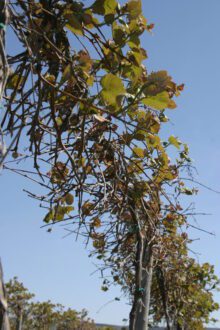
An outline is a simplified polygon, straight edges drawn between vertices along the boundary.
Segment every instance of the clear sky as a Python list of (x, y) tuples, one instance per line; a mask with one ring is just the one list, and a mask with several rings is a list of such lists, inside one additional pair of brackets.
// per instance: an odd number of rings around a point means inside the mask
[[(144, 13), (150, 23), (155, 22), (154, 36), (146, 35), (143, 39), (143, 46), (147, 49), (149, 57), (147, 64), (149, 70), (167, 69), (177, 83), (184, 82), (186, 86), (183, 94), (178, 100), (178, 109), (171, 113), (172, 119), (170, 126), (170, 134), (178, 135), (182, 140), (190, 145), (191, 153), (198, 171), (197, 179), (206, 185), (220, 191), (220, 50), (220, 0), (144, 0)], [(27, 198), (22, 188), (30, 189), (30, 183), (10, 173), (3, 172), (0, 177), (0, 203), (1, 207), (0, 226), (0, 253), (4, 266), (6, 280), (16, 275), (41, 300), (49, 299), (77, 309), (87, 308), (95, 321), (121, 324), (123, 318), (128, 317), (129, 306), (124, 301), (110, 303), (98, 313), (101, 306), (120, 295), (119, 289), (115, 289), (107, 293), (101, 293), (100, 288), (101, 282), (97, 273), (91, 275), (95, 268), (80, 243), (75, 241), (73, 236), (63, 239), (65, 233), (63, 228), (58, 226), (52, 234), (47, 233), (44, 229), (40, 229), (43, 212), (38, 208), (37, 203)], [(220, 194), (216, 194), (201, 187), (199, 196), (194, 198), (198, 212), (206, 212), (212, 215), (197, 217), (198, 225), (202, 228), (215, 233), (215, 237), (191, 229), (191, 237), (195, 239), (201, 238), (194, 243), (193, 250), (201, 254), (196, 255), (201, 262), (208, 261), (216, 266), (216, 273), (220, 276), (219, 254), (220, 248)], [(220, 303), (220, 295), (216, 295), (217, 299)]]

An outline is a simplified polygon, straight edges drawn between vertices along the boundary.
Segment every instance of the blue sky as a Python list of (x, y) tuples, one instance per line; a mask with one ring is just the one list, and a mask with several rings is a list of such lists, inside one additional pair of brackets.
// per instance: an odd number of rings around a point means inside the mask
[[(150, 23), (154, 21), (155, 25), (153, 36), (147, 34), (143, 39), (143, 46), (147, 49), (149, 57), (147, 65), (149, 71), (154, 70), (167, 69), (177, 83), (185, 83), (185, 90), (182, 95), (177, 101), (178, 109), (169, 113), (172, 119), (169, 129), (171, 134), (178, 135), (182, 141), (186, 142), (190, 145), (191, 154), (198, 171), (198, 180), (212, 188), (220, 191), (220, 91), (220, 22), (219, 18), (220, 8), (220, 0), (187, 0), (183, 1), (169, 0), (150, 0), (144, 1), (144, 13)], [(83, 248), (81, 242), (75, 242), (73, 236), (63, 239), (65, 233), (62, 227), (56, 227), (52, 234), (48, 234), (45, 230), (40, 228), (43, 211), (38, 208), (37, 204), (26, 196), (22, 189), (31, 189), (29, 182), (10, 173), (2, 172), (0, 178), (1, 213), (0, 222), (1, 233), (0, 240), (0, 252), (4, 265), (6, 280), (15, 275), (41, 300), (49, 299), (77, 309), (87, 308), (91, 317), (100, 322), (122, 323), (122, 319), (128, 316), (129, 307), (125, 301), (111, 303), (97, 313), (100, 307), (121, 294), (117, 288), (107, 293), (101, 292), (100, 288), (101, 282), (97, 273), (91, 275), (95, 268)], [(191, 230), (191, 237), (195, 239), (200, 238), (193, 244), (193, 249), (201, 262), (208, 261), (216, 266), (216, 272), (220, 276), (219, 256), (220, 244), (220, 194), (216, 194), (201, 187), (200, 192), (194, 200), (198, 211), (213, 214), (208, 216), (198, 216), (197, 220), (199, 227), (215, 233), (214, 237), (195, 230)], [(220, 295), (216, 295), (216, 299), (220, 302)]]

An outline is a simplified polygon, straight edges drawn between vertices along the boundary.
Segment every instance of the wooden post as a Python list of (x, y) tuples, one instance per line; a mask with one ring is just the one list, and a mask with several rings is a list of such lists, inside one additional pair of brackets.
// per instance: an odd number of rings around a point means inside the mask
[(7, 304), (5, 290), (3, 278), (3, 273), (1, 261), (0, 262), (0, 330), (10, 330), (10, 327), (7, 312)]
[(149, 316), (150, 301), (151, 293), (151, 288), (153, 272), (153, 255), (151, 247), (147, 248), (147, 244), (144, 244), (145, 250), (141, 259), (141, 264), (137, 267), (140, 268), (138, 272), (140, 272), (139, 287), (140, 292), (135, 292), (134, 300), (132, 309), (130, 315), (130, 321), (129, 330), (148, 330)]
[[(8, 12), (7, 7), (8, 1), (6, 0), (1, 0), (0, 3), (0, 102), (1, 102), (5, 91), (5, 87), (7, 82), (9, 67), (8, 69), (7, 57), (5, 49), (5, 34), (6, 26), (8, 22)], [(3, 272), (1, 262), (0, 263), (0, 330), (10, 330), (10, 327), (8, 318), (7, 313), (7, 304), (4, 284), (3, 279)], [(2, 155), (3, 157), (3, 152), (1, 152), (1, 147), (4, 148), (0, 144), (0, 159)]]
[[(148, 330), (149, 316), (150, 301), (151, 293), (151, 288), (153, 272), (153, 253), (152, 246), (148, 242), (147, 238), (145, 236), (145, 232), (143, 235), (139, 227), (137, 234), (137, 245), (135, 265), (135, 288), (133, 304), (130, 314), (129, 330)], [(138, 224), (141, 222), (137, 213), (132, 211), (133, 216)], [(132, 210), (136, 210), (133, 207)]]
[[(148, 204), (143, 201), (144, 214), (140, 217), (134, 203), (131, 203), (131, 213), (133, 217), (134, 221), (137, 225), (137, 242), (136, 247), (135, 270), (135, 287), (134, 298), (130, 315), (129, 326), (129, 330), (149, 330), (149, 317), (151, 294), (151, 290), (154, 267), (154, 256), (153, 249), (154, 231), (157, 225), (158, 220), (158, 216), (160, 212), (160, 203), (159, 188), (158, 188), (151, 192), (150, 196), (155, 208), (148, 208)], [(147, 208), (150, 212), (146, 212)]]

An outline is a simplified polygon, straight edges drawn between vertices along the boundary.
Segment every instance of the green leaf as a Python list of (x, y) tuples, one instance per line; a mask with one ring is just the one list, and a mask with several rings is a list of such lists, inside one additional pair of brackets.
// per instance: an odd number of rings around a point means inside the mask
[(175, 108), (175, 102), (171, 100), (170, 99), (168, 92), (164, 91), (154, 96), (150, 96), (145, 98), (141, 100), (143, 104), (144, 104), (156, 110), (165, 110), (163, 109), (168, 108), (172, 109)]
[(178, 149), (180, 149), (181, 141), (177, 138), (173, 136), (170, 136), (168, 140), (170, 144), (171, 144), (177, 148)]
[(130, 36), (128, 43), (127, 41), (128, 46), (132, 49), (133, 48), (138, 48), (140, 45), (140, 38), (136, 35), (131, 35), (131, 38)]
[(56, 117), (55, 119), (58, 126), (62, 126), (63, 122), (61, 117)]
[(50, 221), (54, 221), (55, 220), (57, 221), (61, 221), (65, 218), (64, 217), (66, 213), (67, 215), (72, 211), (74, 210), (74, 207), (70, 206), (64, 206), (58, 205), (53, 208), (53, 209), (48, 212), (44, 219), (44, 222), (49, 223)]
[(151, 117), (150, 123), (150, 127), (149, 128), (151, 133), (158, 133), (160, 129), (160, 122), (159, 118), (154, 116), (155, 117)]
[(103, 88), (103, 89), (101, 93), (103, 100), (107, 103), (111, 105), (117, 105), (119, 100), (124, 93), (125, 93), (125, 88), (121, 79), (118, 77), (110, 73), (103, 77), (101, 81), (101, 85)]
[(70, 206), (60, 206), (60, 205), (56, 208), (55, 213), (56, 220), (60, 221), (64, 219), (65, 214), (67, 214), (67, 215), (72, 211), (74, 210), (74, 207)]
[(83, 31), (82, 24), (79, 20), (77, 16), (73, 14), (69, 15), (66, 15), (67, 21), (66, 25), (65, 25), (69, 30), (75, 34), (79, 35), (83, 35)]
[(102, 285), (101, 290), (105, 292), (108, 291), (108, 287), (107, 286), (103, 286)]
[(135, 133), (134, 138), (137, 140), (141, 141), (145, 140), (147, 134), (146, 130), (137, 130)]
[(120, 45), (120, 46), (124, 45), (126, 39), (124, 38), (126, 38), (126, 34), (124, 28), (116, 23), (115, 22), (112, 26), (113, 38), (116, 44)]
[(96, 0), (92, 7), (94, 13), (101, 15), (104, 15), (115, 14), (117, 6), (117, 1), (115, 0)]
[(48, 223), (52, 220), (54, 220), (55, 213), (54, 209), (53, 209), (49, 211), (44, 218), (43, 222), (44, 221), (46, 223)]
[(144, 149), (138, 147), (134, 147), (136, 148), (133, 148), (133, 153), (137, 156), (141, 158), (144, 158), (145, 156), (145, 154)]
[(83, 13), (82, 15), (82, 19), (85, 26), (89, 29), (95, 28), (94, 27), (94, 25), (98, 25), (99, 23), (98, 19), (94, 17), (92, 11), (90, 9), (86, 9)]
[(135, 19), (139, 17), (140, 14), (141, 16), (142, 10), (142, 4), (141, 0), (131, 0), (130, 2), (129, 0), (127, 7), (129, 14), (130, 18)]
[(18, 74), (14, 74), (10, 79), (9, 77), (6, 88), (8, 89), (12, 89), (13, 90), (17, 88), (19, 89), (21, 88), (24, 81), (24, 77), (23, 77)]
[(72, 74), (72, 65), (70, 64), (68, 64), (65, 68), (63, 72), (61, 80), (61, 84), (70, 79), (70, 78)]
[(128, 56), (129, 60), (139, 67), (143, 61), (144, 60), (147, 58), (147, 54), (145, 50), (142, 48), (135, 47), (137, 48), (133, 48), (131, 49), (133, 50), (128, 52)]

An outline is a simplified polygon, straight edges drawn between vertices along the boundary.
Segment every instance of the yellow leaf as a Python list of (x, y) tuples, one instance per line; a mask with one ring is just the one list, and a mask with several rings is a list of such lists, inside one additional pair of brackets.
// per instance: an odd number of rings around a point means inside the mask
[(91, 69), (93, 62), (91, 58), (90, 57), (89, 53), (83, 50), (82, 50), (78, 52), (78, 61), (80, 65), (83, 69), (84, 70), (87, 72)]
[(173, 136), (170, 136), (168, 140), (170, 144), (171, 144), (177, 148), (178, 149), (180, 149), (181, 141), (177, 138)]
[(72, 205), (74, 201), (74, 198), (72, 194), (68, 193), (65, 197), (65, 201), (67, 205)]
[(92, 203), (88, 201), (86, 202), (82, 205), (82, 211), (84, 215), (89, 215), (94, 207), (93, 203)]
[(158, 148), (159, 151), (161, 148), (161, 141), (159, 136), (151, 134), (152, 133), (149, 133), (146, 139), (147, 144), (149, 148), (155, 147), (153, 148)]
[(97, 217), (96, 217), (92, 219), (91, 226), (94, 227), (99, 228), (101, 225), (101, 220)]
[(164, 91), (154, 96), (149, 96), (143, 99), (142, 98), (142, 103), (156, 110), (164, 110), (165, 108), (169, 108), (173, 109), (175, 106), (175, 102), (171, 100), (170, 99), (168, 92)]
[(55, 120), (58, 126), (62, 126), (63, 122), (61, 117), (56, 117)]
[(116, 105), (120, 102), (118, 102), (123, 94), (125, 93), (125, 88), (121, 79), (117, 76), (110, 73), (109, 73), (102, 78), (101, 83), (103, 89), (101, 93), (103, 100), (107, 103), (111, 105)]
[(144, 158), (145, 157), (145, 153), (144, 149), (138, 147), (134, 147), (136, 148), (133, 148), (133, 153), (137, 156), (141, 158)]

